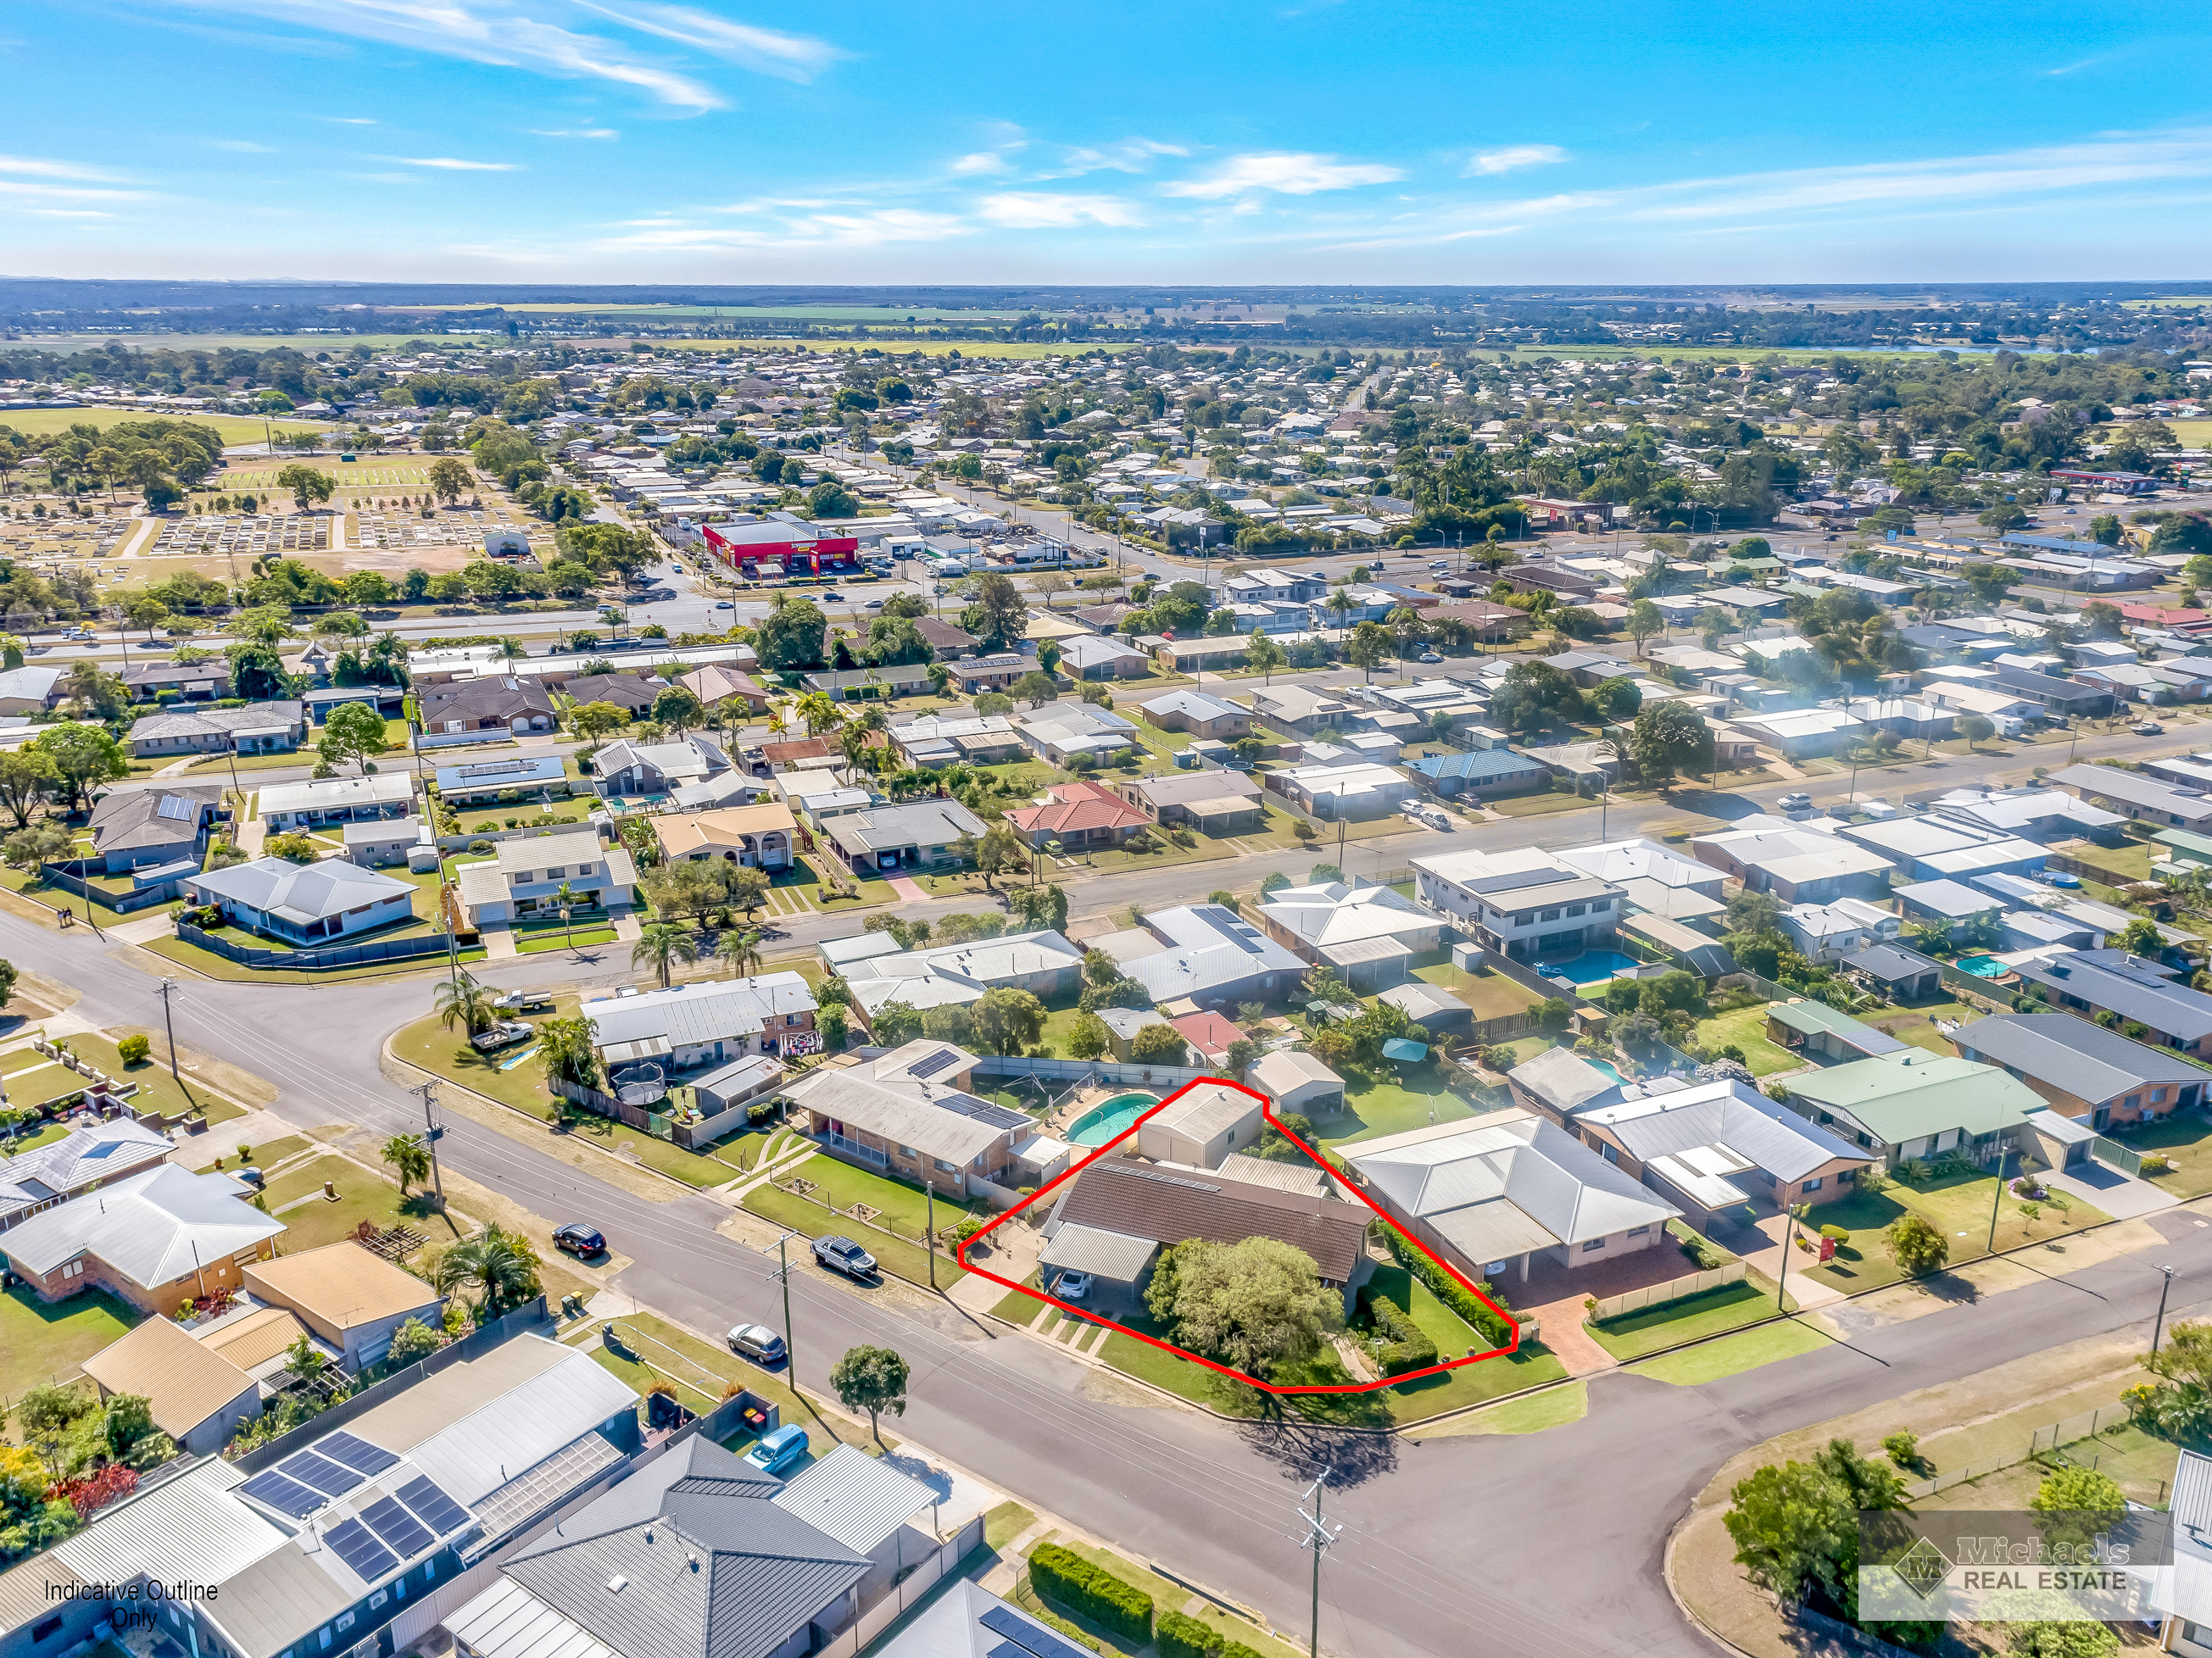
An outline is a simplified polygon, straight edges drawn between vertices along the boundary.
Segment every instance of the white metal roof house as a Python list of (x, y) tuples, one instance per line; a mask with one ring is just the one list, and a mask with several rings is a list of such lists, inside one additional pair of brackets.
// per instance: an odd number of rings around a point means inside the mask
[(181, 1302), (240, 1287), (241, 1263), (266, 1257), (271, 1239), (287, 1230), (284, 1223), (256, 1209), (243, 1199), (251, 1189), (226, 1174), (194, 1174), (178, 1165), (166, 1163), (32, 1214), (8, 1230), (3, 1239), (7, 1263), (45, 1301), (55, 1301), (97, 1284), (149, 1313), (173, 1315)]
[(1273, 939), (1309, 961), (1334, 967), (1351, 987), (1362, 990), (1399, 981), (1411, 957), (1438, 949), (1443, 924), (1440, 919), (1388, 886), (1365, 884), (1354, 888), (1340, 882), (1279, 889), (1265, 895), (1257, 910), (1258, 926)]
[(216, 906), (233, 924), (296, 944), (327, 942), (412, 918), (415, 886), (343, 859), (326, 859), (305, 865), (273, 856), (182, 878), (180, 886), (191, 903)]
[(1587, 1107), (1573, 1114), (1572, 1125), (1594, 1149), (1682, 1207), (1702, 1230), (1718, 1216), (1733, 1216), (1749, 1204), (1773, 1212), (1799, 1203), (1820, 1203), (1852, 1195), (1857, 1172), (1875, 1161), (1872, 1155), (1739, 1081), (1727, 1078), (1662, 1093)]
[(165, 1161), (173, 1146), (167, 1136), (126, 1119), (118, 1118), (68, 1132), (59, 1139), (0, 1162), (0, 1229), (9, 1228), (27, 1217), (96, 1186), (106, 1185)]
[(814, 1033), (816, 1002), (803, 976), (787, 971), (739, 979), (700, 981), (634, 994), (608, 996), (586, 1001), (579, 1011), (596, 1025), (596, 1039), (603, 1060), (611, 1066), (646, 1059), (679, 1070), (723, 1063), (750, 1054), (793, 1054), (815, 1052), (820, 1042)]
[(963, 836), (981, 837), (987, 830), (983, 823), (955, 799), (929, 799), (904, 805), (876, 806), (835, 817), (820, 826), (820, 832), (848, 860), (855, 872), (865, 875), (932, 866), (954, 860), (951, 847)]
[(552, 913), (560, 908), (562, 888), (569, 890), (571, 907), (623, 908), (632, 902), (636, 873), (627, 848), (602, 847), (596, 829), (580, 825), (544, 835), (499, 841), (494, 859), (458, 868), (460, 902), (471, 925), (480, 926)]
[(1220, 1006), (1262, 998), (1290, 987), (1304, 973), (1304, 962), (1223, 906), (1209, 903), (1175, 908), (1145, 916), (1141, 926), (1115, 936), (1120, 942), (1114, 952), (1126, 973), (1149, 990), (1157, 1004), (1188, 998), (1203, 1005)]
[(1072, 990), (1079, 986), (1084, 952), (1055, 931), (1046, 929), (912, 951), (882, 951), (847, 960), (842, 969), (857, 1004), (871, 1020), (888, 1003), (898, 1002), (919, 1011), (939, 1006), (971, 1005), (993, 987), (1024, 989), (1042, 998)]
[(414, 811), (416, 781), (410, 772), (394, 770), (359, 777), (266, 786), (259, 791), (258, 814), (272, 832), (359, 820), (410, 816)]
[(709, 781), (731, 769), (731, 761), (720, 744), (708, 738), (694, 734), (672, 742), (641, 744), (624, 738), (609, 744), (593, 756), (593, 786), (601, 798), (667, 794)]

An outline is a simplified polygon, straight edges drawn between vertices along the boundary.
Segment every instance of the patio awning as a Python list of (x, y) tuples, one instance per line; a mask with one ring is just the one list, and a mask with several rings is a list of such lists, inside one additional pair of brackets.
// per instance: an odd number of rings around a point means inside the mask
[(2089, 1125), (2053, 1111), (2045, 1110), (2030, 1114), (2026, 1119), (2027, 1124), (2039, 1133), (2059, 1144), (2069, 1145), (2087, 1143), (2097, 1138), (2095, 1130)]
[(1102, 1229), (1072, 1224), (1064, 1224), (1040, 1255), (1040, 1266), (1057, 1270), (1079, 1272), (1118, 1283), (1133, 1284), (1160, 1246), (1156, 1241)]

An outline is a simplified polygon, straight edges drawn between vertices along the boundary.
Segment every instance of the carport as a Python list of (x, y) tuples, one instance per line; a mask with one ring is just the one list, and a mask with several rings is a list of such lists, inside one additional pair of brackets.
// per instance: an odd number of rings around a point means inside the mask
[(1141, 1297), (1159, 1246), (1156, 1241), (1071, 1223), (1060, 1226), (1039, 1257), (1042, 1284), (1048, 1294), (1060, 1273), (1071, 1272), (1088, 1274), (1092, 1281), (1091, 1294), (1081, 1305), (1092, 1309), (1116, 1315), (1141, 1309)]

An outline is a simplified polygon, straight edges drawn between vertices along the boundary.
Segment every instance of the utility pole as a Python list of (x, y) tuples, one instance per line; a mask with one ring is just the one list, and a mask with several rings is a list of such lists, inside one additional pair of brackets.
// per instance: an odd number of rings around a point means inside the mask
[(182, 1085), (179, 1071), (173, 1033), (172, 997), (180, 993), (180, 987), (175, 980), (166, 977), (160, 981), (158, 989), (164, 1008), (165, 1029), (167, 1038), (173, 1078), (181, 1089)]
[(1778, 1314), (1786, 1311), (1786, 1278), (1790, 1249), (1794, 1244), (1797, 1218), (1795, 1207), (1786, 1210), (1787, 1218), (1778, 1282)]
[(2159, 1351), (2162, 1333), (2162, 1327), (2171, 1281), (2176, 1269), (2170, 1266), (2162, 1266), (2159, 1268), (2163, 1275), (2160, 1303), (2154, 1327), (2152, 1351), (2154, 1356)]
[(1310, 1658), (1318, 1658), (1318, 1622), (1321, 1565), (1325, 1554), (1344, 1529), (1340, 1523), (1333, 1527), (1323, 1518), (1322, 1495), (1331, 1470), (1323, 1468), (1304, 1495), (1313, 1502), (1311, 1513), (1301, 1508), (1300, 1515), (1308, 1527), (1301, 1545), (1313, 1554)]
[(927, 1258), (930, 1285), (933, 1291), (938, 1288), (935, 1275), (935, 1251), (933, 1212), (933, 1185), (924, 1170), (926, 1211), (925, 1248)]
[(1993, 1194), (1992, 1211), (1987, 1248), (1988, 1253), (1994, 1253), (1994, 1237), (2002, 1198), (2005, 1190), (2005, 1169), (2009, 1148), (2000, 1140), (1997, 1158), (1996, 1189)]
[(781, 1284), (784, 1313), (787, 1360), (787, 1379), (796, 1397), (798, 1388), (789, 1290), (789, 1267), (787, 1253), (787, 1240), (799, 1235), (795, 1230), (787, 1230), (777, 1240), (779, 1267), (772, 1276)]
[(444, 1204), (441, 1177), (436, 1151), (436, 1142), (442, 1133), (442, 1128), (434, 1121), (433, 1102), (437, 1084), (434, 1080), (427, 1080), (409, 1090), (422, 1096), (425, 1117), (424, 1144), (429, 1153), (436, 1203), (442, 1212)]

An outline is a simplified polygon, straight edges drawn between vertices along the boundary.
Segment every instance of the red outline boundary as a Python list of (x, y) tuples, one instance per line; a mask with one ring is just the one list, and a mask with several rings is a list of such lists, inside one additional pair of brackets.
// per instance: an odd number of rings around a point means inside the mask
[[(956, 1258), (963, 1269), (1083, 1319), (1101, 1325), (1269, 1394), (1279, 1395), (1357, 1394), (1376, 1391), (1511, 1354), (1519, 1349), (1522, 1329), (1516, 1319), (1382, 1211), (1357, 1184), (1345, 1181), (1346, 1187), (1414, 1248), (1509, 1324), (1513, 1339), (1504, 1346), (1368, 1383), (1287, 1386), (1273, 1385), (1154, 1337), (970, 1263), (967, 1250), (1139, 1131), (1152, 1116), (1201, 1083), (1193, 1082), (1178, 1090), (1141, 1114), (1129, 1127), (1014, 1207), (1005, 1212), (955, 1249)], [(1285, 1127), (1266, 1094), (1224, 1078), (1209, 1078), (1203, 1085), (1231, 1087), (1261, 1102), (1266, 1121), (1312, 1157), (1317, 1166), (1335, 1169), (1322, 1153)]]

